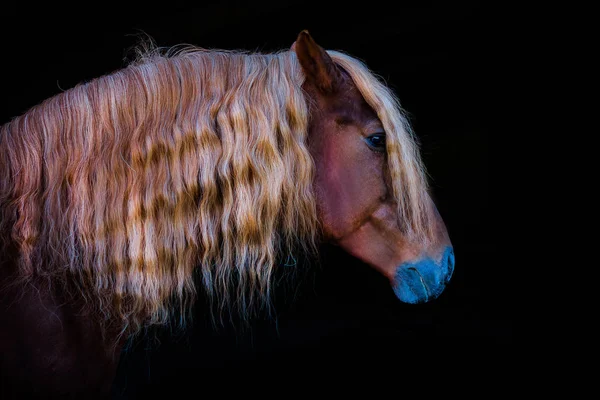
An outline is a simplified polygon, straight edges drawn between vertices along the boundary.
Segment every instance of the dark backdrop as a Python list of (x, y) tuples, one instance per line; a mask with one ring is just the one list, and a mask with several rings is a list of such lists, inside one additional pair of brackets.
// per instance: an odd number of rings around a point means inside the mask
[(308, 29), (319, 44), (328, 49), (341, 49), (363, 60), (394, 88), (409, 116), (421, 143), (435, 198), (455, 247), (457, 264), (453, 280), (441, 297), (430, 304), (411, 306), (398, 303), (385, 279), (335, 249), (323, 248), (323, 267), (303, 269), (296, 284), (282, 283), (276, 292), (277, 319), (258, 319), (245, 329), (227, 325), (217, 330), (211, 329), (200, 302), (194, 326), (184, 334), (173, 335), (165, 330), (150, 333), (161, 340), (142, 339), (130, 344), (121, 361), (115, 391), (132, 398), (188, 381), (195, 384), (199, 368), (242, 367), (247, 371), (272, 365), (283, 370), (299, 366), (320, 366), (335, 370), (341, 367), (370, 370), (411, 364), (413, 358), (460, 360), (467, 353), (494, 364), (513, 343), (509, 280), (504, 243), (498, 241), (491, 149), (504, 135), (497, 127), (503, 112), (500, 101), (503, 45), (498, 11), (472, 2), (448, 5), (417, 2), (397, 3), (375, 0), (352, 6), (319, 2), (197, 2), (193, 7), (177, 1), (144, 4), (139, 10), (101, 2), (68, 6), (3, 6), (0, 26), (2, 103), (0, 118), (1, 124), (44, 99), (77, 84), (123, 67), (141, 32), (150, 35), (161, 47), (187, 43), (209, 48), (242, 49), (268, 51), (289, 47), (302, 29)]

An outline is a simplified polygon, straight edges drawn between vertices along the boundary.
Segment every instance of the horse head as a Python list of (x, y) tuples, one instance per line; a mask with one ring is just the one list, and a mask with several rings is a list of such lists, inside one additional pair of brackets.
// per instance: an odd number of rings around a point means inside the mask
[(308, 143), (315, 165), (314, 187), (323, 238), (374, 268), (389, 280), (398, 298), (405, 303), (427, 302), (438, 297), (450, 280), (454, 267), (453, 249), (444, 223), (428, 193), (426, 181), (415, 143), (397, 102), (386, 87), (375, 83), (365, 67), (357, 69), (355, 59), (350, 69), (349, 57), (337, 52), (328, 52), (316, 43), (307, 31), (302, 31), (292, 46), (305, 73), (305, 81), (303, 85), (310, 108)]

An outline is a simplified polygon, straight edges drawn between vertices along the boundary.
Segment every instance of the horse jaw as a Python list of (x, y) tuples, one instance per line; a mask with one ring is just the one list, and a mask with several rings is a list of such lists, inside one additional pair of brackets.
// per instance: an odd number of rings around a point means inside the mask
[(398, 227), (395, 210), (392, 204), (384, 203), (356, 229), (337, 241), (338, 245), (351, 255), (366, 263), (386, 277), (390, 282), (396, 295), (402, 302), (414, 304), (428, 302), (438, 297), (444, 290), (451, 278), (454, 268), (454, 252), (444, 225), (439, 215), (436, 221), (437, 233), (435, 242), (425, 247), (407, 240)]

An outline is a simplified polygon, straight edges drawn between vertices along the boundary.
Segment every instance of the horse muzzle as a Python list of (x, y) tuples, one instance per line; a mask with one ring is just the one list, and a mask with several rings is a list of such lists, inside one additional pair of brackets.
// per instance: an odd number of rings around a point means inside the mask
[(396, 295), (402, 302), (413, 304), (428, 302), (438, 297), (443, 291), (450, 280), (454, 269), (455, 260), (452, 246), (447, 246), (438, 260), (429, 257), (403, 263), (396, 270), (393, 288)]

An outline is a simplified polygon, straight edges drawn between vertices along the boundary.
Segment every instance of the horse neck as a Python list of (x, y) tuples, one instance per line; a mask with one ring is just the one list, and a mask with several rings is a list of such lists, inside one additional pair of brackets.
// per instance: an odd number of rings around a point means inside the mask
[(12, 277), (15, 270), (14, 266), (2, 265), (0, 269), (0, 332), (0, 371), (11, 376), (2, 376), (2, 380), (11, 381), (18, 393), (24, 388), (28, 390), (33, 387), (43, 393), (67, 391), (71, 393), (109, 393), (123, 343), (123, 339), (117, 341), (117, 335), (103, 330), (98, 318), (93, 318), (92, 313), (85, 313), (78, 301), (67, 301), (61, 285), (41, 279), (32, 279), (15, 281)]

